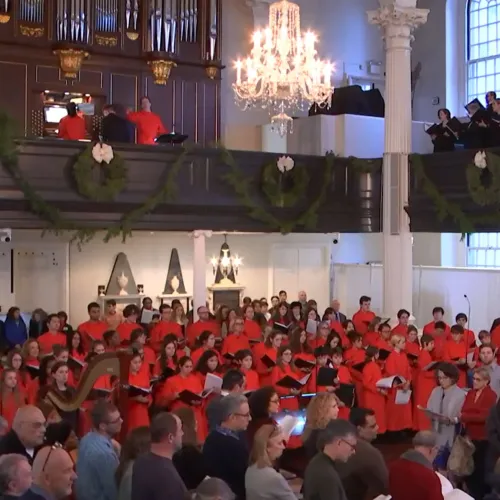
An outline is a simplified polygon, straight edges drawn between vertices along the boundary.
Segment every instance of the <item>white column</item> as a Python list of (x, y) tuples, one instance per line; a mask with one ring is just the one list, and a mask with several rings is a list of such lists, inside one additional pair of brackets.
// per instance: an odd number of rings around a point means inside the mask
[(191, 235), (193, 239), (193, 298), (194, 320), (195, 322), (198, 318), (196, 310), (201, 306), (205, 306), (207, 298), (206, 269), (207, 262), (206, 257), (206, 238), (211, 237), (212, 233), (211, 231), (199, 230), (195, 230)]
[(277, 0), (246, 0), (246, 4), (253, 10), (254, 20), (254, 29), (262, 29), (267, 27), (269, 19), (269, 5)]
[(429, 10), (416, 8), (416, 0), (379, 0), (380, 9), (368, 12), (369, 23), (378, 25), (382, 30), (386, 53), (385, 114), (385, 137), (383, 171), (383, 240), (384, 244), (383, 267), (383, 314), (394, 319), (398, 310), (402, 307), (412, 312), (412, 236), (410, 232), (409, 219), (404, 209), (408, 201), (408, 156), (411, 152), (412, 113), (411, 106), (411, 46), (413, 30), (426, 22)]

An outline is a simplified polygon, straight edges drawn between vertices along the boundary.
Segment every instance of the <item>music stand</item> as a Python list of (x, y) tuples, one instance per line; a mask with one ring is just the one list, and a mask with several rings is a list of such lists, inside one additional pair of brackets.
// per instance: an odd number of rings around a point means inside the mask
[(159, 136), (155, 139), (155, 144), (166, 145), (171, 145), (173, 146), (178, 145), (182, 145), (184, 141), (188, 138), (188, 135), (181, 134), (173, 132), (171, 133), (163, 134)]

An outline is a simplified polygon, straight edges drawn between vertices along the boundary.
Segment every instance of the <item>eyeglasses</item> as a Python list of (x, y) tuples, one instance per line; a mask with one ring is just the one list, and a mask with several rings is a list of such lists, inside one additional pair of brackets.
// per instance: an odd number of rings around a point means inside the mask
[(237, 416), (248, 419), (252, 416), (251, 415), (250, 413), (234, 413), (235, 416)]
[(344, 439), (340, 439), (340, 441), (344, 443), (350, 447), (352, 452), (355, 452), (356, 448), (356, 446)]
[(57, 442), (51, 446), (44, 463), (41, 471), (42, 473), (44, 472), (49, 460), (51, 455), (53, 451), (59, 449), (63, 449), (63, 447), (61, 443)]

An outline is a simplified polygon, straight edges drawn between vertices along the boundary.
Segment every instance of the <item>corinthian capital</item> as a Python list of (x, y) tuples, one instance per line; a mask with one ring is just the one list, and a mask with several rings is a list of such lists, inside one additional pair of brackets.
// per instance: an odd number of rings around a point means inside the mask
[(212, 236), (212, 231), (208, 230), (194, 230), (193, 232), (189, 233), (189, 236), (195, 239), (202, 237), (209, 238)]
[(252, 9), (254, 17), (254, 28), (261, 28), (268, 25), (269, 15), (269, 5), (276, 0), (246, 0), (246, 4)]
[(416, 9), (416, 0), (379, 0), (380, 7), (379, 9), (367, 12), (369, 24), (377, 25), (384, 30), (384, 38), (408, 38), (409, 42), (413, 40), (412, 32), (417, 28), (427, 22), (427, 18), (429, 13), (429, 9)]

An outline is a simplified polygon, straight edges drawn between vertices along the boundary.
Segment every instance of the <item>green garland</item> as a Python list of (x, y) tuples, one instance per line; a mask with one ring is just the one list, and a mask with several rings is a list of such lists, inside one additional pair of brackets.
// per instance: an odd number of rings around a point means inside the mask
[(491, 183), (488, 187), (483, 183), (482, 176), (484, 170), (477, 167), (476, 165), (472, 164), (467, 165), (466, 172), (468, 187), (471, 196), (474, 202), (481, 206), (496, 205), (500, 202), (500, 157), (490, 152), (486, 152), (486, 161), (487, 169), (491, 175)]
[[(304, 197), (309, 183), (309, 176), (306, 167), (301, 165), (295, 166), (290, 171), (283, 173), (279, 172), (276, 163), (270, 163), (264, 167), (262, 175), (262, 190), (266, 196), (271, 205), (282, 208), (289, 208), (295, 206), (300, 199)], [(285, 177), (290, 177), (292, 186), (291, 189), (286, 191), (282, 188)]]
[[(127, 184), (127, 168), (124, 159), (113, 150), (113, 158), (108, 165), (104, 160), (100, 165), (93, 157), (92, 152), (96, 144), (90, 144), (77, 158), (73, 168), (73, 172), (78, 192), (83, 196), (91, 200), (99, 202), (112, 201), (124, 190)], [(93, 180), (93, 172), (96, 167), (104, 170), (104, 183), (98, 183)]]
[[(430, 180), (425, 172), (423, 163), (419, 155), (411, 155), (410, 160), (412, 168), (421, 189), (432, 202), (434, 205), (439, 221), (443, 221), (448, 218), (451, 218), (457, 226), (463, 237), (468, 234), (473, 233), (477, 227), (483, 225), (500, 226), (500, 210), (494, 210), (488, 214), (472, 216), (466, 215), (458, 203), (448, 201), (441, 193), (438, 187)], [(477, 170), (481, 170), (476, 167)]]

